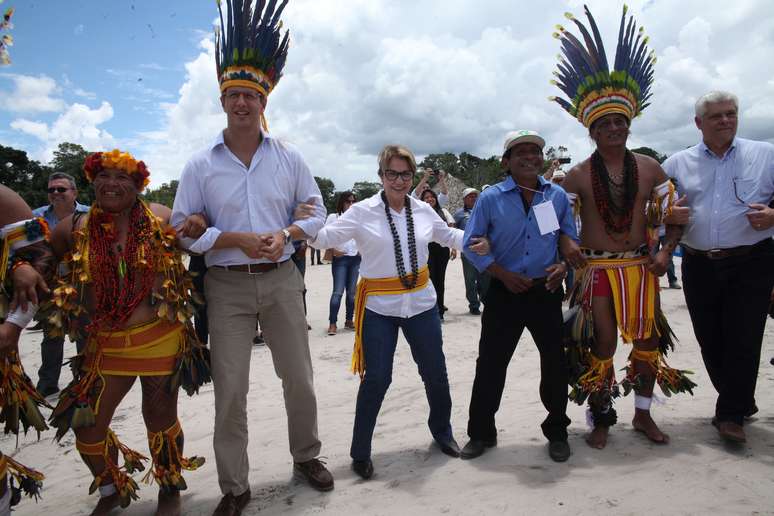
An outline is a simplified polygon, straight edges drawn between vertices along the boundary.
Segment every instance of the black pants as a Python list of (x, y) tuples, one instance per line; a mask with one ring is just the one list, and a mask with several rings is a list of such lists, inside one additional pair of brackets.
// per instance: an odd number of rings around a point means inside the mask
[(685, 298), (704, 363), (713, 385), (718, 393), (715, 415), (719, 421), (730, 421), (741, 425), (754, 404), (754, 396), (758, 374), (762, 342), (770, 296), (774, 282), (774, 243), (770, 238), (757, 245), (749, 255), (715, 260), (686, 253), (682, 262), (682, 274)]
[(443, 313), (445, 285), (445, 276), (447, 267), (450, 257), (450, 252), (449, 248), (444, 247), (432, 241), (428, 247), (429, 254), (428, 259), (428, 266), (430, 278), (436, 291), (438, 308), (441, 319), (443, 319)]
[(566, 414), (567, 400), (567, 372), (562, 341), (562, 317), (561, 304), (563, 293), (561, 288), (551, 294), (542, 283), (521, 294), (515, 294), (507, 290), (502, 281), (492, 278), (487, 295), (487, 300), (482, 317), (482, 329), (469, 415), (468, 434), (471, 439), (492, 440), (496, 437), (495, 414), (499, 407), (505, 383), (507, 368), (525, 326), (530, 332), (540, 352), (540, 398), (549, 414), (541, 426), (544, 435), (550, 441), (567, 440), (567, 427), (570, 421)]

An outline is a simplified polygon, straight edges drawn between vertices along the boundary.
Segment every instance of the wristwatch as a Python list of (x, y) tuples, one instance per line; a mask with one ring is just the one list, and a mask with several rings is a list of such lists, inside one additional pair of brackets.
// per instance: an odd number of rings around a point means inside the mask
[(282, 233), (284, 234), (284, 240), (285, 244), (289, 244), (291, 241), (291, 234), (289, 230), (287, 229), (282, 229)]

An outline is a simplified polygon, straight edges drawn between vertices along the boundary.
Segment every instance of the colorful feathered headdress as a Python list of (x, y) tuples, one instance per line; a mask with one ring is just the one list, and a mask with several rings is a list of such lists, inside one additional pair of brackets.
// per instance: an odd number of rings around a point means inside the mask
[(283, 0), (277, 8), (277, 0), (256, 0), (255, 8), (251, 9), (252, 0), (225, 0), (227, 7), (227, 15), (224, 19), (221, 0), (217, 0), (220, 17), (220, 28), (216, 28), (216, 63), (221, 93), (229, 87), (237, 86), (251, 88), (267, 97), (281, 78), (287, 55), (289, 39), (288, 30), (281, 39), (282, 24), (280, 17), (289, 0)]
[(121, 170), (130, 175), (140, 190), (149, 184), (149, 171), (143, 161), (138, 161), (129, 153), (115, 149), (109, 152), (96, 152), (88, 156), (85, 161), (83, 168), (86, 178), (89, 182), (93, 182), (96, 176), (101, 170), (108, 169), (114, 169)]
[(585, 44), (560, 25), (556, 25), (558, 31), (552, 35), (561, 40), (563, 56), (559, 56), (558, 71), (553, 72), (557, 80), (550, 81), (563, 91), (571, 101), (556, 97), (549, 97), (587, 127), (604, 115), (618, 113), (627, 117), (630, 121), (649, 105), (650, 91), (653, 80), (653, 66), (656, 61), (654, 53), (647, 48), (648, 39), (641, 26), (638, 31), (632, 15), (626, 22), (627, 6), (624, 5), (620, 25), (614, 66), (611, 72), (608, 67), (608, 62), (598, 28), (588, 8), (584, 8), (593, 37), (587, 28), (570, 13), (565, 14), (579, 29)]
[[(11, 63), (10, 56), (7, 49), (13, 45), (13, 37), (9, 34), (3, 34), (0, 38), (0, 65), (7, 65)], [(9, 30), (13, 28), (11, 21), (15, 8), (11, 7), (6, 10), (0, 23), (0, 30)], [(3, 0), (0, 0), (1, 4)]]

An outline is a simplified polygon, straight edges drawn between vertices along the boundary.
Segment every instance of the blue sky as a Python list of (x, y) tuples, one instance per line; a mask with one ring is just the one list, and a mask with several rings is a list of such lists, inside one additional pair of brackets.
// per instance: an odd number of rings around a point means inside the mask
[[(358, 180), (376, 180), (376, 155), (385, 143), (404, 143), (420, 157), (432, 152), (467, 152), (486, 157), (499, 153), (506, 132), (523, 128), (541, 131), (549, 145), (568, 147), (574, 160), (584, 159), (593, 149), (586, 130), (546, 98), (560, 92), (549, 84), (559, 46), (551, 36), (556, 23), (566, 23), (566, 10), (581, 18), (584, 0), (519, 1), (417, 0), (291, 0), (282, 18), (291, 35), (291, 46), (283, 78), (269, 98), (267, 117), (273, 135), (296, 144), (315, 175), (332, 178), (340, 190)], [(11, 66), (0, 67), (0, 143), (25, 150), (32, 158), (47, 162), (59, 142), (71, 141), (94, 151), (120, 147), (148, 163), (153, 187), (178, 177), (188, 157), (211, 141), (226, 122), (218, 102), (212, 35), (217, 12), (215, 0), (81, 0), (68, 2), (49, 0), (4, 0), (0, 8), (15, 7)], [(667, 154), (697, 143), (700, 136), (693, 123), (693, 103), (710, 89), (732, 90), (740, 96), (740, 136), (774, 142), (774, 69), (768, 65), (774, 52), (774, 4), (769, 0), (739, 0), (723, 5), (702, 0), (633, 0), (627, 4), (651, 39), (649, 44), (658, 56), (651, 106), (633, 123), (630, 147), (645, 145)], [(612, 59), (622, 4), (608, 0), (588, 0)]]

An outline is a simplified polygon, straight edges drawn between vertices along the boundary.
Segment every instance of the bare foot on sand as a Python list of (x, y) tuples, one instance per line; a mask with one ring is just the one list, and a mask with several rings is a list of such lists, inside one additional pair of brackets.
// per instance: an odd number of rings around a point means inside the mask
[(112, 495), (106, 496), (101, 497), (98, 503), (95, 508), (91, 514), (91, 516), (103, 516), (109, 514), (111, 510), (119, 506), (120, 502), (119, 493), (113, 493)]
[(632, 421), (632, 425), (636, 431), (641, 432), (651, 441), (658, 444), (669, 444), (669, 436), (661, 431), (653, 420), (649, 411), (636, 409), (634, 417)]
[(180, 493), (178, 490), (168, 491), (160, 490), (158, 496), (158, 502), (155, 516), (179, 516), (181, 513), (181, 508)]
[(589, 446), (596, 449), (601, 449), (605, 448), (608, 436), (609, 430), (608, 426), (599, 425), (595, 427), (586, 437), (586, 441)]

